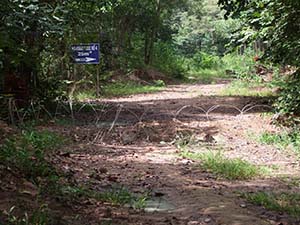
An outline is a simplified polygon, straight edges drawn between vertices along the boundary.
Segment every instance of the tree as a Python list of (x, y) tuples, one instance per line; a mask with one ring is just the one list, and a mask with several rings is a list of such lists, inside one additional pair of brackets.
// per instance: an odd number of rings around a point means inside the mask
[(276, 104), (278, 112), (295, 121), (295, 117), (300, 117), (300, 100), (299, 96), (300, 68), (300, 13), (300, 1), (294, 0), (219, 0), (219, 4), (226, 10), (226, 17), (231, 16), (242, 18), (245, 28), (239, 33), (240, 37), (243, 41), (252, 41), (259, 38), (265, 42), (267, 47), (264, 56), (264, 58), (274, 63), (278, 63), (282, 66), (290, 65), (296, 69), (296, 72), (281, 84), (281, 92)]

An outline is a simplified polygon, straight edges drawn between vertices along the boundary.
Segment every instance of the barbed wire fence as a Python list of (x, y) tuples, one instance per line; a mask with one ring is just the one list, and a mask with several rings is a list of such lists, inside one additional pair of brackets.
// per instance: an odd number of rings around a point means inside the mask
[[(238, 118), (258, 108), (268, 111), (273, 110), (273, 107), (265, 104), (247, 104), (243, 107), (239, 107), (229, 104), (216, 104), (208, 108), (204, 106), (194, 105), (184, 105), (176, 109), (171, 109), (164, 107), (159, 111), (154, 107), (145, 106), (141, 104), (137, 104), (137, 110), (134, 109), (125, 104), (115, 104), (103, 102), (98, 102), (88, 101), (83, 103), (78, 107), (74, 107), (74, 105), (68, 101), (57, 101), (55, 111), (52, 113), (41, 104), (32, 101), (28, 110), (19, 110), (14, 100), (10, 100), (10, 115), (12, 122), (18, 121), (23, 123), (30, 114), (37, 120), (44, 112), (51, 119), (57, 119), (61, 115), (68, 115), (74, 124), (82, 119), (76, 117), (85, 113), (84, 109), (88, 108), (93, 115), (90, 117), (94, 118), (91, 122), (98, 130), (90, 142), (91, 144), (102, 142), (107, 135), (111, 134), (116, 126), (122, 126), (121, 116), (125, 114), (132, 116), (131, 121), (127, 121), (134, 125), (141, 124), (147, 120), (156, 120), (156, 118), (161, 118), (166, 117), (171, 121), (183, 123), (181, 118), (183, 114), (188, 117), (192, 115), (202, 115), (208, 121), (212, 120), (213, 118), (212, 114), (218, 110), (227, 109), (232, 109), (234, 117)], [(108, 117), (111, 118), (115, 118), (111, 121), (106, 121)], [(194, 110), (193, 113), (186, 114), (189, 110)]]

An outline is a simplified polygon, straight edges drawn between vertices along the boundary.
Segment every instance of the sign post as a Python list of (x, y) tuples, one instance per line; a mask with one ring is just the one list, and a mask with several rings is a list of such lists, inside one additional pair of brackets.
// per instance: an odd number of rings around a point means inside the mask
[(72, 53), (73, 61), (75, 64), (99, 64), (100, 62), (100, 56), (99, 52), (100, 48), (100, 44), (98, 43), (88, 43), (90, 44), (86, 44), (72, 45), (71, 48)]
[[(84, 44), (72, 45), (71, 47), (73, 63), (76, 64), (99, 64), (100, 62), (100, 44), (98, 43), (86, 43), (88, 44)], [(96, 94), (98, 98), (99, 96), (99, 90), (100, 84), (99, 79), (100, 81), (99, 74), (99, 66), (97, 66), (96, 73)]]

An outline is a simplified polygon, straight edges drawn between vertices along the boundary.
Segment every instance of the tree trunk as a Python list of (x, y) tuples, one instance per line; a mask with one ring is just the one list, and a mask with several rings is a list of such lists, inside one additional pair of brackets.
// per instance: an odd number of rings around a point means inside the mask
[(158, 27), (160, 22), (161, 7), (161, 3), (160, 0), (157, 0), (156, 3), (156, 14), (151, 27), (150, 28), (150, 33), (148, 28), (146, 32), (145, 33), (145, 50), (144, 61), (146, 65), (150, 65), (152, 61), (154, 44), (156, 39)]

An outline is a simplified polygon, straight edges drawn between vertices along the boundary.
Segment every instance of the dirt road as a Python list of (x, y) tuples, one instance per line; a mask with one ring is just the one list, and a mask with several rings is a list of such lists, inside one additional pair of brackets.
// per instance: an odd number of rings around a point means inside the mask
[[(201, 84), (168, 86), (163, 92), (148, 94), (143, 94), (121, 98), (99, 100), (95, 103), (104, 107), (88, 113), (81, 112), (76, 115), (77, 126), (65, 127), (63, 133), (73, 138), (74, 143), (65, 150), (69, 155), (62, 154), (54, 159), (61, 169), (72, 174), (77, 183), (86, 185), (95, 190), (104, 190), (113, 186), (121, 186), (137, 194), (148, 194), (149, 198), (143, 211), (134, 210), (124, 207), (116, 207), (95, 202), (79, 205), (78, 210), (91, 217), (90, 224), (147, 224), (151, 225), (170, 224), (190, 225), (205, 224), (235, 225), (300, 224), (299, 221), (285, 214), (273, 212), (246, 202), (243, 198), (239, 197), (241, 192), (250, 192), (272, 190), (285, 190), (289, 187), (281, 178), (299, 175), (299, 168), (293, 155), (284, 153), (271, 146), (262, 146), (252, 137), (264, 131), (276, 131), (276, 127), (271, 124), (269, 116), (263, 114), (271, 109), (266, 99), (253, 97), (233, 97), (219, 96), (220, 90), (226, 88), (226, 82), (218, 84), (208, 85)], [(270, 176), (246, 181), (230, 181), (218, 177), (202, 169), (197, 162), (181, 157), (175, 144), (183, 139), (192, 136), (201, 140), (201, 148), (221, 148), (225, 155), (230, 158), (241, 158), (257, 165), (263, 165), (277, 168)], [(53, 126), (52, 129), (61, 130), (61, 126)]]

